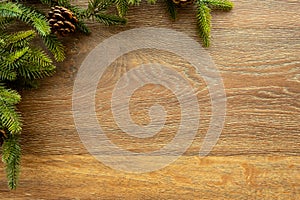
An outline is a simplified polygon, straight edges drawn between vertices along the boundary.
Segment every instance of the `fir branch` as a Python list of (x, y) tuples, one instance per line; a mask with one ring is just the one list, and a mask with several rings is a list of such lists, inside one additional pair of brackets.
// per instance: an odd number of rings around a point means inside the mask
[(6, 63), (1, 62), (3, 63), (0, 63), (0, 80), (5, 80), (12, 81), (16, 79), (17, 75), (17, 73), (15, 71), (11, 70), (8, 68), (7, 67), (5, 64)]
[(131, 5), (139, 5), (141, 1), (142, 0), (128, 0), (128, 4)]
[(12, 135), (10, 134), (8, 138), (5, 139), (2, 148), (2, 161), (4, 162), (6, 169), (6, 173), (8, 181), (8, 185), (10, 189), (16, 189), (19, 177), (20, 169), (21, 152), (21, 148), (19, 142), (19, 136), (17, 135)]
[(168, 12), (169, 13), (171, 18), (173, 19), (171, 20), (175, 20), (177, 16), (177, 13), (175, 5), (172, 0), (166, 0), (166, 4)]
[(115, 0), (116, 8), (117, 6), (118, 13), (120, 17), (124, 17), (127, 13), (129, 6), (128, 1), (126, 0)]
[(196, 5), (197, 3), (197, 16), (196, 14), (198, 25), (199, 30), (199, 34), (201, 37), (203, 42), (203, 46), (208, 47), (210, 44), (210, 34), (211, 24), (210, 19), (211, 21), (210, 9), (204, 4), (202, 0), (197, 0)]
[(3, 17), (13, 18), (20, 17), (22, 15), (22, 11), (20, 7), (17, 4), (9, 2), (0, 2), (0, 16)]
[(8, 24), (9, 25), (13, 20), (14, 19), (4, 17), (0, 17), (0, 29), (2, 29), (2, 30), (6, 28)]
[(60, 6), (67, 7), (71, 6), (70, 0), (56, 0), (57, 4)]
[(5, 56), (4, 61), (5, 64), (10, 70), (15, 69), (21, 67), (23, 63), (21, 58), (28, 52), (29, 48), (30, 47), (25, 47), (19, 50), (16, 50)]
[(212, 9), (216, 9), (220, 10), (227, 11), (231, 10), (233, 7), (233, 3), (227, 0), (203, 0), (204, 3), (208, 5), (208, 7)]
[(117, 1), (115, 0), (101, 0), (99, 4), (98, 2), (97, 10), (100, 11), (107, 11), (105, 10), (109, 9), (109, 7), (113, 5), (114, 1)]
[(41, 0), (39, 1), (43, 4), (46, 4), (51, 6), (53, 3), (53, 1), (51, 0)]
[(23, 78), (31, 80), (34, 79), (44, 78), (44, 77), (52, 75), (54, 73), (55, 67), (56, 66), (52, 65), (52, 60), (42, 51), (38, 49), (31, 48), (28, 52), (24, 57), (24, 60), (26, 60), (26, 65), (25, 63), (23, 67), (17, 69), (18, 73), (18, 75), (22, 77)]
[(92, 32), (90, 30), (82, 20), (78, 20), (78, 23), (75, 24), (76, 28), (82, 32), (87, 35), (88, 35)]
[(95, 15), (95, 17), (96, 21), (100, 22), (106, 25), (113, 25), (122, 24), (126, 24), (126, 19), (118, 17), (118, 16), (107, 14), (101, 13), (99, 13)]
[(90, 0), (88, 4), (88, 8), (86, 10), (86, 18), (94, 17), (96, 14), (101, 13), (107, 10), (111, 5), (116, 1), (118, 0)]
[(22, 130), (21, 126), (22, 124), (20, 120), (20, 116), (18, 112), (16, 110), (15, 104), (17, 104), (21, 99), (20, 95), (16, 92), (17, 91), (7, 89), (2, 86), (0, 86), (0, 108), (1, 112), (0, 119), (0, 123), (2, 127), (6, 127), (11, 134), (17, 134)]
[(29, 31), (20, 31), (10, 35), (3, 36), (3, 37), (5, 41), (5, 48), (12, 49), (20, 48), (29, 45), (29, 41), (35, 37), (36, 36), (35, 31), (31, 30), (27, 30)]
[(38, 33), (42, 36), (46, 36), (46, 35), (50, 34), (50, 27), (45, 17), (41, 14), (31, 9), (20, 4), (9, 2), (5, 2), (7, 3), (0, 3), (0, 17), (10, 18), (14, 18), (22, 21), (34, 27)]
[(52, 75), (55, 68), (56, 67), (52, 64), (52, 60), (44, 52), (40, 50), (29, 46), (29, 40), (33, 38), (36, 32), (32, 31), (21, 31), (14, 34), (5, 35), (4, 44), (0, 49), (1, 54), (0, 57), (0, 78), (3, 80), (15, 80), (16, 78), (29, 79), (43, 78), (43, 77)]
[(157, 0), (148, 0), (147, 2), (150, 4), (155, 4)]
[(20, 16), (20, 20), (28, 24), (32, 25), (41, 36), (45, 36), (51, 33), (50, 28), (50, 27), (47, 20), (46, 20), (45, 16), (37, 12), (26, 7), (23, 7), (22, 10), (23, 10), (23, 14)]
[(55, 35), (51, 34), (43, 37), (42, 38), (44, 42), (44, 43), (48, 49), (53, 55), (56, 60), (59, 61), (63, 61), (65, 58), (64, 46), (62, 44), (57, 38)]
[(3, 86), (3, 84), (0, 84), (0, 97), (1, 97), (0, 101), (3, 101), (5, 104), (14, 105), (19, 103), (21, 99), (20, 95), (14, 90), (8, 89)]

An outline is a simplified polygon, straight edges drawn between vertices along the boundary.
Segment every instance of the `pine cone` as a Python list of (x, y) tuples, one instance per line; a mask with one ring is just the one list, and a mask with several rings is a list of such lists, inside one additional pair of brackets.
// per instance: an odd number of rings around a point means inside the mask
[(49, 23), (51, 27), (51, 31), (54, 33), (59, 34), (63, 36), (66, 36), (67, 34), (75, 32), (76, 26), (75, 26), (78, 21), (77, 19), (71, 11), (66, 8), (59, 6), (54, 6), (56, 7), (51, 7), (51, 11), (49, 11), (48, 16)]
[(172, 0), (174, 4), (181, 6), (184, 6), (189, 4), (193, 4), (194, 2), (194, 0)]

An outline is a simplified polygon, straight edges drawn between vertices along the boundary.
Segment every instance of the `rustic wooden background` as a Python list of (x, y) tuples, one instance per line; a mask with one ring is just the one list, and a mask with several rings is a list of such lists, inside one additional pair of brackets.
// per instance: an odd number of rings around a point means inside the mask
[[(179, 12), (179, 20), (173, 23), (169, 20), (162, 3), (151, 6), (143, 5), (130, 9), (128, 17), (129, 23), (124, 27), (108, 27), (91, 23), (93, 34), (89, 37), (78, 34), (64, 40), (67, 50), (67, 60), (59, 65), (57, 72), (54, 76), (44, 80), (38, 90), (24, 91), (22, 102), (19, 107), (24, 119), (24, 129), (22, 137), (23, 156), (22, 161), (22, 171), (19, 187), (16, 191), (8, 191), (4, 171), (0, 169), (0, 199), (296, 199), (300, 199), (300, 61), (300, 0), (234, 0), (235, 8), (230, 13), (212, 12), (212, 46), (207, 49), (221, 73), (226, 90), (227, 100), (227, 113), (224, 130), (217, 144), (208, 157), (201, 158), (197, 156), (204, 135), (209, 123), (210, 107), (206, 86), (201, 78), (195, 79), (194, 84), (199, 86), (199, 104), (201, 108), (202, 123), (194, 142), (185, 154), (172, 164), (161, 170), (143, 174), (132, 174), (116, 171), (104, 165), (91, 156), (82, 144), (76, 131), (71, 110), (73, 85), (77, 70), (88, 53), (99, 43), (110, 36), (127, 29), (138, 27), (164, 27), (183, 32), (200, 42), (196, 32), (196, 26), (193, 8), (186, 8)], [(174, 135), (178, 121), (179, 110), (176, 101), (170, 92), (158, 87), (148, 86), (135, 93), (131, 103), (133, 118), (137, 123), (148, 123), (147, 102), (160, 102), (170, 111), (169, 122), (163, 133), (156, 136), (150, 140), (136, 140), (132, 141), (121, 133), (113, 122), (109, 106), (109, 99), (113, 85), (127, 67), (152, 60), (168, 64), (180, 65), (183, 71), (187, 64), (172, 55), (155, 51), (148, 50), (133, 52), (120, 58), (105, 72), (106, 76), (100, 81), (97, 94), (97, 115), (99, 121), (113, 141), (123, 147), (138, 151), (149, 151), (156, 149), (170, 141)], [(80, 4), (85, 4), (85, 0), (80, 0)], [(147, 103), (139, 104), (142, 100)]]

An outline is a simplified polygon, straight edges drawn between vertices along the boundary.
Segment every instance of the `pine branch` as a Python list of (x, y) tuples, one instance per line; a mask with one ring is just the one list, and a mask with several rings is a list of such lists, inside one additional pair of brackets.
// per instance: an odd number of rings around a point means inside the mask
[(75, 24), (76, 28), (82, 32), (87, 35), (88, 35), (92, 32), (90, 30), (82, 20), (79, 20), (78, 23)]
[(52, 60), (42, 51), (38, 49), (31, 48), (28, 52), (24, 57), (24, 59), (27, 62), (23, 64), (25, 65), (17, 69), (18, 73), (18, 75), (22, 77), (23, 78), (31, 80), (36, 79), (44, 78), (44, 77), (52, 75), (54, 73), (55, 67), (56, 66), (52, 65)]
[(100, 4), (99, 2), (97, 7), (96, 7), (98, 11), (107, 11), (105, 10), (109, 9), (109, 7), (113, 5), (114, 1), (117, 1), (115, 0), (100, 0)]
[(29, 48), (29, 40), (33, 38), (36, 32), (33, 31), (21, 31), (14, 34), (6, 35), (5, 36), (1, 35), (1, 37), (4, 37), (4, 45), (0, 48), (0, 52), (2, 52), (0, 56), (0, 78), (3, 80), (15, 80), (16, 78), (29, 79), (34, 79), (41, 78), (52, 75), (54, 71), (55, 67), (52, 63), (52, 60), (42, 51), (33, 47)]
[(57, 5), (61, 6), (66, 7), (66, 8), (71, 6), (70, 0), (58, 0), (54, 1), (56, 3), (57, 1)]
[(150, 4), (155, 4), (157, 0), (148, 0), (147, 2)]
[(126, 0), (115, 0), (116, 8), (117, 6), (118, 13), (120, 17), (124, 17), (127, 13), (129, 6), (128, 1)]
[(21, 152), (21, 148), (19, 142), (19, 136), (17, 135), (12, 135), (10, 134), (8, 138), (5, 139), (2, 148), (2, 160), (5, 164), (6, 169), (6, 173), (8, 181), (8, 185), (10, 189), (16, 189), (19, 177), (20, 169)]
[(88, 3), (88, 8), (86, 10), (86, 15), (85, 17), (89, 19), (89, 18), (94, 16), (97, 12), (98, 11), (99, 11), (98, 7), (102, 6), (101, 5), (105, 7), (107, 7), (105, 6), (109, 7), (110, 3), (106, 2), (102, 4), (102, 1), (100, 0), (90, 0)]
[(86, 10), (86, 15), (85, 17), (89, 19), (90, 17), (94, 17), (96, 14), (105, 12), (111, 5), (116, 1), (118, 0), (90, 0), (88, 4), (88, 8)]
[(21, 96), (14, 90), (8, 89), (4, 87), (2, 83), (0, 85), (0, 97), (1, 97), (0, 101), (2, 101), (6, 104), (10, 105), (14, 105), (19, 103), (21, 99)]
[(51, 6), (53, 4), (52, 0), (41, 0), (39, 1), (43, 4), (46, 4)]
[(10, 35), (2, 36), (5, 41), (5, 46), (4, 48), (10, 49), (10, 50), (23, 47), (29, 45), (29, 41), (35, 37), (36, 36), (35, 31), (31, 30), (27, 30), (29, 31), (20, 31)]
[(50, 34), (50, 27), (44, 15), (41, 14), (37, 12), (26, 7), (23, 7), (22, 10), (23, 10), (23, 14), (20, 16), (20, 20), (28, 24), (32, 25), (41, 36), (45, 36)]
[(96, 21), (100, 22), (106, 25), (111, 25), (126, 24), (127, 21), (124, 19), (114, 15), (107, 14), (101, 13), (99, 13), (95, 15), (95, 17)]
[(141, 1), (142, 0), (128, 0), (128, 4), (131, 5), (139, 5)]
[(210, 44), (210, 29), (211, 24), (210, 19), (211, 21), (210, 9), (204, 4), (202, 0), (197, 0), (197, 16), (196, 14), (198, 25), (199, 31), (199, 35), (200, 35), (203, 41), (203, 46), (208, 47)]
[(220, 10), (227, 11), (231, 10), (233, 7), (233, 3), (227, 0), (203, 0), (204, 3), (208, 5), (208, 7), (212, 9), (216, 9)]
[(59, 61), (63, 61), (65, 58), (64, 46), (62, 44), (57, 38), (55, 35), (51, 34), (43, 37), (42, 38), (44, 42), (44, 43), (48, 49), (53, 55), (56, 60)]
[(166, 4), (168, 12), (169, 13), (171, 18), (173, 19), (171, 20), (175, 20), (177, 16), (177, 13), (175, 5), (172, 0), (166, 0)]
[(0, 17), (5, 18), (14, 18), (22, 21), (30, 25), (32, 25), (43, 39), (46, 46), (53, 55), (54, 57), (57, 61), (62, 61), (65, 57), (64, 53), (63, 46), (58, 40), (55, 36), (50, 35), (50, 27), (45, 17), (41, 14), (36, 11), (33, 10), (20, 4), (8, 2), (6, 3), (0, 3)]
[[(24, 83), (32, 85), (33, 81), (37, 79), (52, 75), (55, 68), (51, 58), (43, 51), (30, 45), (30, 41), (36, 36), (36, 32), (42, 37), (46, 46), (53, 55), (56, 60), (61, 61), (65, 58), (62, 44), (58, 40), (56, 36), (50, 34), (50, 27), (44, 15), (32, 9), (20, 4), (7, 1), (5, 2), (0, 2), (0, 80), (12, 87), (19, 86), (19, 83)], [(19, 135), (22, 129), (22, 125), (20, 115), (16, 109), (16, 105), (21, 99), (20, 95), (15, 91), (10, 89), (6, 89), (0, 82), (0, 142), (2, 146), (2, 160), (5, 164), (8, 183), (10, 189), (15, 189), (17, 185), (19, 174), (21, 151), (18, 141)], [(30, 30), (28, 31), (20, 31), (13, 34), (7, 34), (4, 31), (8, 23), (12, 22), (14, 20), (19, 20), (33, 27), (36, 31)]]
[(21, 58), (28, 52), (29, 48), (30, 47), (25, 47), (19, 50), (16, 50), (5, 56), (7, 57), (4, 58), (4, 62), (8, 69), (12, 70), (16, 69), (20, 67), (22, 67), (23, 61)]
[(50, 27), (45, 17), (41, 14), (31, 9), (20, 4), (9, 2), (5, 3), (0, 3), (0, 17), (9, 18), (14, 18), (22, 21), (34, 27), (38, 33), (42, 36), (46, 36), (46, 35), (50, 34)]
[(5, 80), (12, 81), (16, 79), (17, 75), (17, 73), (15, 71), (11, 70), (8, 68), (7, 67), (5, 64), (6, 63), (1, 62), (0, 65), (0, 80)]
[(0, 17), (0, 29), (2, 29), (2, 30), (6, 28), (8, 24), (9, 25), (13, 20), (14, 19), (4, 17)]
[(1, 113), (0, 118), (0, 123), (2, 127), (6, 127), (11, 134), (17, 134), (22, 130), (21, 125), (20, 116), (16, 109), (14, 105), (18, 103), (21, 99), (20, 95), (16, 92), (17, 91), (7, 89), (2, 86), (0, 86), (0, 109)]
[(32, 47), (31, 49), (30, 47), (28, 54), (26, 55), (26, 59), (32, 64), (45, 68), (49, 68), (48, 67), (52, 68), (51, 72), (52, 71), (55, 69), (55, 66), (52, 65), (52, 61), (45, 52), (39, 49)]
[(3, 17), (15, 18), (20, 16), (22, 15), (22, 11), (17, 4), (9, 2), (0, 2), (0, 16)]

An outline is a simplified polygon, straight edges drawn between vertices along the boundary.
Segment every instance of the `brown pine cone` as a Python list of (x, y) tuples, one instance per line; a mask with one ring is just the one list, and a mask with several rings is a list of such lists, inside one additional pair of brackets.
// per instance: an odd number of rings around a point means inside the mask
[(78, 21), (76, 17), (74, 15), (69, 9), (59, 6), (54, 6), (56, 7), (51, 7), (51, 11), (49, 11), (48, 16), (48, 20), (51, 27), (51, 31), (54, 33), (59, 34), (63, 36), (66, 36), (67, 34), (75, 32), (76, 28), (75, 24), (79, 22)]

